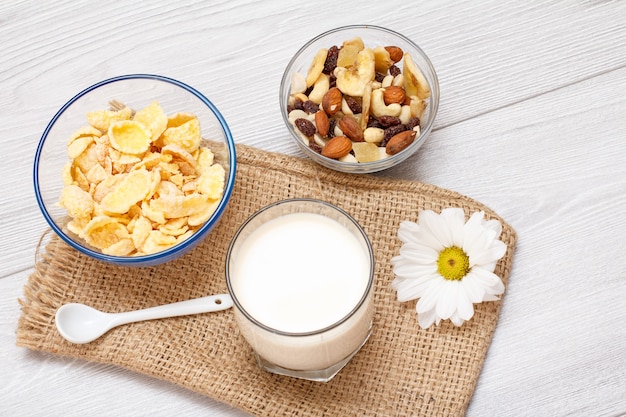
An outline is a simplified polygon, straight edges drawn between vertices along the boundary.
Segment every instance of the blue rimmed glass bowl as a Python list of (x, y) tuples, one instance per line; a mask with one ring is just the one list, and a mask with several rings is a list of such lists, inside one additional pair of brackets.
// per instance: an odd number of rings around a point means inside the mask
[[(226, 209), (234, 186), (236, 169), (236, 152), (233, 137), (225, 120), (215, 105), (201, 93), (189, 85), (168, 77), (149, 74), (132, 74), (106, 79), (83, 90), (68, 101), (54, 116), (45, 129), (38, 145), (34, 161), (33, 178), (36, 198), (44, 218), (56, 234), (69, 245), (84, 254), (105, 262), (127, 266), (152, 266), (172, 260), (186, 253), (200, 243), (216, 225)], [(165, 250), (150, 254), (134, 256), (114, 256), (104, 254), (99, 250), (90, 246), (66, 227), (70, 219), (66, 209), (58, 205), (63, 185), (63, 167), (68, 162), (67, 143), (72, 133), (87, 124), (86, 112), (107, 109), (112, 99), (137, 110), (146, 107), (156, 100), (168, 115), (181, 112), (196, 114), (200, 122), (202, 138), (208, 140), (207, 145), (214, 153), (216, 161), (225, 168), (225, 183), (223, 195), (212, 215), (187, 239)]]

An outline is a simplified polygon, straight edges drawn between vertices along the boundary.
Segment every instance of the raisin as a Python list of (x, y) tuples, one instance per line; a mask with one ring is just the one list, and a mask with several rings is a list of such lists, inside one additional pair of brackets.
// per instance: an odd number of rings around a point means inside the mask
[(313, 150), (315, 152), (319, 154), (321, 154), (322, 150), (322, 147), (317, 144), (314, 140), (309, 140), (309, 148)]
[(305, 112), (310, 114), (315, 113), (319, 110), (319, 106), (317, 104), (310, 100), (308, 100), (303, 103), (303, 109)]
[(387, 127), (394, 126), (402, 123), (399, 117), (393, 116), (380, 116), (378, 120), (382, 126), (386, 128)]
[(303, 101), (297, 98), (294, 101), (293, 105), (294, 109), (303, 110)]
[(330, 118), (329, 121), (329, 128), (327, 136), (329, 138), (331, 138), (335, 136), (335, 133), (334, 133), (337, 122), (337, 119), (333, 118)]
[(378, 121), (378, 119), (371, 115), (370, 115), (368, 119), (367, 127), (382, 128), (383, 128), (382, 124)]
[(412, 130), (414, 127), (419, 126), (420, 126), (420, 119), (417, 117), (411, 117), (406, 124), (407, 128), (407, 130)]
[(362, 107), (360, 103), (353, 97), (345, 95), (344, 95), (343, 99), (345, 99), (348, 106), (353, 113), (356, 114), (362, 113)]
[(395, 77), (401, 74), (401, 70), (395, 65), (392, 65), (389, 69), (389, 73), (393, 76)]
[(376, 72), (375, 75), (375, 81), (380, 82), (382, 82), (386, 75), (382, 73), (378, 72)]
[(336, 86), (336, 80), (337, 78), (333, 71), (329, 76), (329, 88), (332, 88)]
[(407, 130), (405, 125), (401, 124), (397, 124), (399, 125), (394, 125), (384, 129), (384, 137), (379, 146), (386, 146), (387, 143), (392, 137), (401, 132)]
[(337, 66), (337, 60), (339, 52), (339, 48), (334, 45), (328, 49), (327, 57), (324, 64), (323, 73), (327, 74), (331, 74)]
[(315, 126), (310, 120), (302, 118), (299, 118), (295, 120), (295, 124), (296, 126), (305, 136), (310, 137), (314, 135), (316, 131), (316, 127)]

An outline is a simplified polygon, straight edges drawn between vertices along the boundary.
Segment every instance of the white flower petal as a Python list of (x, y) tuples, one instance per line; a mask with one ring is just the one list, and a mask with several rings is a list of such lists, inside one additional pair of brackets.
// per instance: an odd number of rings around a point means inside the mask
[(412, 243), (403, 246), (400, 250), (400, 255), (406, 258), (412, 262), (416, 262), (425, 264), (432, 263), (436, 263), (439, 256), (439, 252), (430, 247)]
[(436, 314), (437, 313), (433, 310), (435, 309), (423, 312), (418, 312), (418, 320), (419, 324), (422, 329), (426, 329), (428, 328), (437, 321), (437, 324), (439, 324), (439, 319)]
[(444, 319), (449, 319), (456, 310), (457, 306), (457, 294), (459, 286), (459, 281), (455, 281), (445, 280), (438, 295), (438, 299), (437, 303), (436, 308), (437, 315)]
[(453, 246), (453, 235), (450, 229), (450, 225), (446, 222), (446, 218), (442, 215), (438, 215), (429, 210), (427, 211), (421, 212), (419, 218), (421, 227), (423, 228), (424, 233), (429, 232), (438, 241), (442, 248)]
[(501, 280), (497, 275), (492, 272), (483, 269), (477, 266), (473, 268), (468, 275), (472, 275), (476, 281), (480, 283), (485, 290), (485, 292), (494, 295), (500, 295), (504, 290), (504, 286)]
[(408, 279), (412, 278), (414, 279), (426, 274), (433, 274), (437, 272), (437, 268), (436, 264), (426, 265), (419, 264), (415, 263), (405, 262), (396, 262), (393, 267), (394, 274), (399, 277)]
[(451, 322), (456, 326), (461, 326), (464, 322), (464, 320), (460, 317), (458, 313), (455, 312), (450, 318)]
[(485, 294), (484, 298), (483, 296), (483, 301), (496, 301), (500, 299), (500, 297), (498, 296), (493, 295), (489, 294)]
[(466, 321), (472, 318), (474, 314), (474, 309), (472, 301), (469, 298), (467, 294), (464, 289), (464, 286), (459, 286), (459, 290), (457, 294), (457, 308), (456, 312), (458, 313), (459, 317)]
[(481, 284), (477, 282), (474, 275), (469, 274), (463, 278), (462, 283), (465, 293), (470, 301), (473, 303), (478, 303), (482, 302), (484, 297), (485, 291)]
[(423, 227), (420, 231), (416, 233), (415, 238), (416, 238), (416, 242), (422, 245), (433, 248), (437, 253), (444, 249), (444, 247), (434, 234), (427, 228)]
[(453, 245), (461, 248), (463, 247), (464, 235), (465, 215), (463, 210), (459, 208), (449, 208), (442, 210), (441, 215), (445, 221), (448, 225), (451, 235), (452, 239), (451, 246)]
[(416, 240), (415, 236), (420, 228), (416, 223), (408, 221), (401, 221), (398, 231), (398, 236), (400, 240), (404, 243), (415, 242)]
[(425, 276), (427, 277), (421, 277), (417, 279), (394, 279), (391, 284), (392, 288), (397, 291), (397, 295), (398, 301), (403, 302), (415, 299), (420, 298), (429, 287), (431, 279), (437, 279), (436, 275), (431, 277)]
[(431, 281), (431, 284), (428, 289), (426, 289), (424, 293), (417, 303), (416, 308), (418, 313), (424, 312), (433, 309), (437, 306), (440, 291), (443, 287), (445, 279), (440, 278)]
[(485, 228), (493, 230), (496, 234), (497, 239), (500, 235), (502, 231), (502, 225), (499, 221), (495, 220), (488, 220), (483, 223), (483, 224)]
[[(390, 286), (396, 291), (399, 302), (417, 299), (416, 307), (419, 325), (425, 329), (447, 318), (458, 327), (475, 315), (474, 304), (485, 301), (497, 300), (505, 289), (502, 281), (494, 272), (497, 262), (506, 252), (508, 246), (498, 239), (502, 231), (502, 224), (496, 220), (484, 220), (485, 215), (483, 211), (472, 213), (465, 223), (465, 214), (462, 208), (445, 208), (438, 214), (430, 210), (420, 211), (417, 223), (406, 221), (401, 222), (398, 231), (398, 237), (403, 243), (398, 255), (392, 258), (391, 262), (395, 276)], [(438, 273), (437, 262), (440, 253), (444, 248), (455, 246), (462, 248), (469, 257), (470, 269), (463, 279), (458, 281), (448, 280)]]

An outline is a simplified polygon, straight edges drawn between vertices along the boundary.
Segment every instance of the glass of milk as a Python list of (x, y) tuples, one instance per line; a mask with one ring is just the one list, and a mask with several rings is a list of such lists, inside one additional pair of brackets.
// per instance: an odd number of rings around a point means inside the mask
[(321, 200), (307, 199), (291, 199), (277, 202), (261, 209), (246, 220), (236, 233), (229, 248), (226, 261), (226, 278), (229, 292), (234, 302), (234, 314), (241, 333), (252, 348), (258, 365), (269, 372), (316, 381), (328, 381), (338, 373), (367, 341), (372, 329), (373, 303), (374, 256), (368, 237), (358, 223), (342, 209)]

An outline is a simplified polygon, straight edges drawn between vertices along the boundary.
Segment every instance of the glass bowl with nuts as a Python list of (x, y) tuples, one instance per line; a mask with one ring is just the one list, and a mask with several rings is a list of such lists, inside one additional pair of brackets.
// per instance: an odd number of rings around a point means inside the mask
[(413, 41), (398, 33), (385, 28), (369, 25), (354, 25), (337, 28), (318, 35), (303, 46), (289, 62), (283, 75), (280, 88), (280, 106), (282, 115), (289, 131), (302, 151), (309, 157), (325, 167), (348, 173), (371, 173), (390, 168), (405, 160), (417, 151), (432, 130), (439, 103), (439, 87), (436, 73), (428, 57)]

